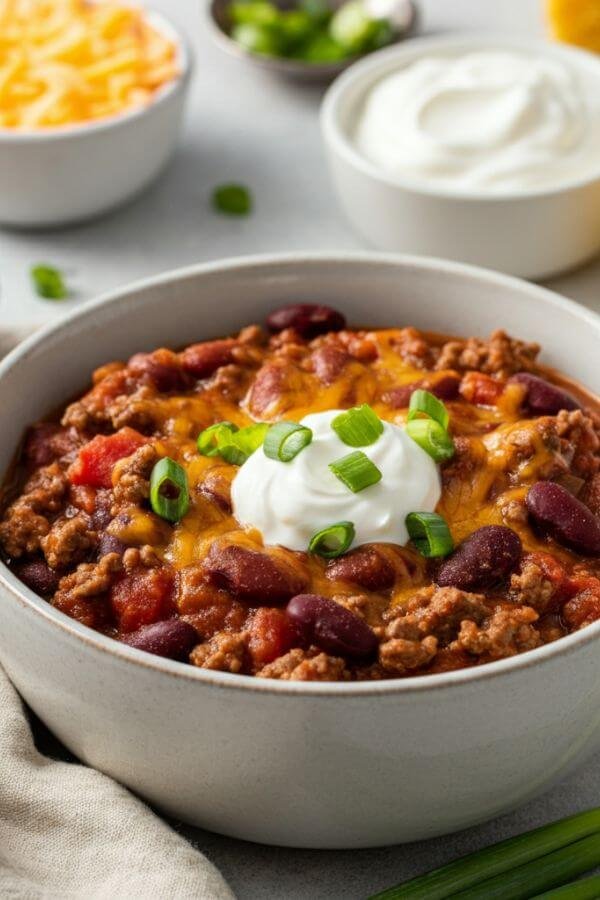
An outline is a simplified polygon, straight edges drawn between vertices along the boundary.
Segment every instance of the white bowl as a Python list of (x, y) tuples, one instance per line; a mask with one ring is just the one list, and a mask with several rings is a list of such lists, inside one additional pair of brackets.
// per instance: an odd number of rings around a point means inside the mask
[(58, 128), (22, 132), (0, 128), (0, 223), (9, 226), (38, 228), (64, 225), (89, 219), (111, 210), (137, 194), (157, 176), (170, 157), (175, 147), (192, 66), (190, 50), (171, 24), (160, 15), (150, 12), (147, 19), (178, 46), (179, 78), (161, 88), (148, 106), (103, 120)]
[[(426, 838), (468, 826), (501, 813), (545, 790), (600, 745), (600, 622), (542, 648), (483, 667), (432, 676), (364, 683), (309, 683), (263, 680), (195, 668), (144, 654), (94, 632), (63, 615), (26, 588), (6, 567), (0, 565), (0, 660), (26, 701), (75, 755), (126, 785), (168, 814), (218, 832), (265, 843), (318, 848), (365, 847)], [(364, 255), (265, 257), (203, 265), (141, 283), (94, 303), (20, 346), (0, 366), (0, 472), (6, 471), (25, 427), (85, 388), (92, 367), (132, 352), (230, 333), (246, 323), (260, 321), (278, 304), (308, 299), (337, 306), (353, 321), (378, 325), (411, 324), (448, 333), (485, 334), (503, 324), (525, 339), (539, 339), (546, 348), (544, 359), (600, 392), (600, 372), (596, 363), (600, 320), (587, 310), (542, 289), (506, 277), (442, 261)]]
[(341, 206), (356, 230), (374, 246), (384, 250), (433, 255), (485, 266), (532, 279), (545, 278), (580, 264), (600, 251), (600, 157), (596, 174), (566, 182), (555, 188), (494, 195), (482, 192), (452, 190), (386, 174), (363, 156), (354, 145), (351, 134), (359, 109), (371, 87), (382, 77), (426, 55), (456, 54), (490, 47), (546, 55), (559, 59), (600, 82), (600, 58), (581, 50), (530, 38), (452, 35), (417, 39), (379, 52), (352, 66), (334, 82), (324, 97), (321, 113), (321, 127), (331, 172)]

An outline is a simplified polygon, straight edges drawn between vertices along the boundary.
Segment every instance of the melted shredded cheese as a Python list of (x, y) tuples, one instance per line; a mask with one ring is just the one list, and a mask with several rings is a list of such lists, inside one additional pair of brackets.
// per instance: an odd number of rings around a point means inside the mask
[(0, 127), (18, 130), (31, 130), (60, 127), (107, 118), (149, 105), (158, 89), (178, 77), (177, 47), (171, 40), (152, 26), (141, 9), (112, 2), (88, 2), (84, 0), (0, 0)]

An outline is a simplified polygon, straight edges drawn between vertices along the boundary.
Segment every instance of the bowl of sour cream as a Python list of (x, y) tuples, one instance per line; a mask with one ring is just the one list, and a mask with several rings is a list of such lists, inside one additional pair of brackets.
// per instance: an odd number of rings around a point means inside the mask
[(358, 231), (374, 246), (387, 250), (433, 255), (482, 265), (529, 278), (544, 278), (578, 265), (600, 252), (600, 58), (571, 47), (530, 39), (469, 36), (448, 36), (413, 40), (410, 44), (382, 51), (352, 66), (328, 91), (322, 105), (321, 124), (332, 175), (342, 208)]

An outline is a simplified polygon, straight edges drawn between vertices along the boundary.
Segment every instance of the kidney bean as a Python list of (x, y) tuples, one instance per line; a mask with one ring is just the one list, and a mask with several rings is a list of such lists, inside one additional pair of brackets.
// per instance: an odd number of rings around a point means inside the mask
[(439, 586), (446, 587), (452, 586), (465, 590), (471, 590), (489, 587), (505, 579), (518, 565), (522, 552), (522, 545), (519, 536), (511, 529), (504, 526), (491, 525), (479, 528), (460, 544), (453, 554), (444, 561), (438, 571), (436, 581)]
[(200, 379), (209, 377), (219, 368), (233, 362), (233, 350), (238, 343), (232, 339), (222, 339), (191, 345), (181, 353), (181, 361), (184, 370), (195, 378)]
[(182, 662), (186, 661), (191, 651), (199, 641), (197, 632), (191, 625), (180, 619), (175, 618), (144, 626), (123, 638), (123, 643), (151, 654)]
[(455, 399), (458, 395), (461, 380), (458, 374), (449, 373), (434, 381), (423, 379), (405, 385), (397, 386), (386, 393), (384, 400), (394, 409), (408, 408), (413, 391), (421, 388), (427, 390), (443, 401)]
[(521, 384), (526, 390), (525, 404), (531, 412), (540, 415), (555, 415), (561, 410), (575, 410), (581, 408), (579, 403), (569, 393), (537, 376), (527, 372), (520, 372), (510, 378), (509, 382)]
[(591, 510), (559, 484), (548, 481), (537, 482), (529, 491), (526, 500), (528, 511), (535, 523), (543, 528), (560, 543), (585, 554), (592, 555), (600, 555), (600, 521)]
[(138, 380), (145, 384), (151, 384), (160, 392), (168, 392), (186, 389), (189, 385), (189, 379), (181, 368), (176, 354), (166, 349), (159, 349), (150, 354), (140, 353), (136, 354), (129, 360), (128, 369)]
[(374, 655), (379, 644), (373, 631), (364, 621), (344, 607), (327, 598), (318, 595), (300, 594), (291, 599), (286, 608), (286, 613), (300, 635), (303, 642), (307, 645), (314, 643), (321, 649), (333, 655), (354, 658), (365, 658)]
[(286, 566), (266, 554), (235, 545), (223, 546), (214, 544), (203, 564), (205, 570), (214, 584), (227, 590), (236, 598), (249, 602), (255, 602), (265, 605), (285, 602), (305, 588), (306, 580), (303, 573), (290, 565)]
[(15, 574), (32, 590), (36, 593), (42, 596), (48, 596), (54, 594), (58, 587), (60, 577), (55, 571), (50, 568), (44, 560), (33, 560), (20, 564), (15, 570)]
[(273, 311), (267, 318), (267, 326), (271, 332), (277, 333), (289, 328), (293, 329), (306, 339), (311, 339), (323, 333), (343, 330), (346, 326), (346, 319), (341, 313), (327, 306), (306, 303), (285, 306)]
[(391, 587), (395, 579), (395, 573), (391, 564), (372, 547), (364, 546), (329, 563), (326, 570), (326, 575), (329, 579), (347, 581), (361, 586), (369, 590), (375, 591)]
[(341, 374), (350, 359), (349, 354), (342, 348), (331, 345), (324, 345), (313, 352), (311, 358), (315, 373), (320, 382), (326, 385), (330, 385), (334, 383)]

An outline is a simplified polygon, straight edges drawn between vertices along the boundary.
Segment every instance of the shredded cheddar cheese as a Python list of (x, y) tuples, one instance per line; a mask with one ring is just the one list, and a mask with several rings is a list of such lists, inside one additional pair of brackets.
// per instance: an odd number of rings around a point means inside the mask
[(118, 115), (148, 105), (158, 90), (178, 76), (177, 49), (173, 41), (152, 26), (141, 9), (112, 2), (89, 2), (85, 0), (0, 0), (0, 128), (30, 130), (59, 127), (94, 121)]

